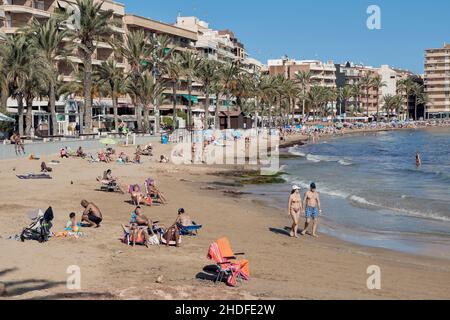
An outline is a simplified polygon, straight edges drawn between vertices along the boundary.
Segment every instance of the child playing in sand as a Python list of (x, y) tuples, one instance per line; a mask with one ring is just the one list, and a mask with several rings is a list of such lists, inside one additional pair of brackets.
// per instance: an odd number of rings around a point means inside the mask
[(80, 227), (76, 220), (76, 214), (72, 212), (69, 216), (69, 220), (66, 225), (66, 231), (77, 233), (79, 232), (80, 228)]

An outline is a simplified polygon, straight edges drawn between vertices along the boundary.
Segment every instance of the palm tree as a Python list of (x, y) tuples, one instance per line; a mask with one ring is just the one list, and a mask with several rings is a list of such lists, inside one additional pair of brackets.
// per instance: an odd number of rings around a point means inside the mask
[(228, 63), (224, 65), (221, 69), (221, 73), (220, 78), (221, 78), (222, 86), (226, 94), (227, 112), (228, 110), (227, 123), (227, 128), (231, 128), (231, 120), (229, 112), (231, 104), (230, 100), (231, 98), (231, 93), (233, 89), (236, 84), (237, 78), (240, 72), (239, 62), (231, 62), (233, 63)]
[[(339, 96), (342, 103), (343, 103), (343, 106), (344, 114), (347, 110), (347, 104), (348, 102), (354, 95), (352, 86), (348, 85), (345, 85), (339, 92)], [(341, 112), (342, 114), (342, 110), (341, 108)]]
[(307, 101), (310, 105), (313, 112), (314, 121), (315, 119), (316, 121), (316, 117), (321, 105), (323, 104), (324, 100), (324, 92), (323, 87), (317, 86), (312, 86), (309, 91), (307, 95)]
[(389, 120), (392, 113), (394, 113), (394, 112), (398, 114), (401, 110), (403, 106), (402, 96), (398, 95), (394, 95), (388, 94), (383, 96), (382, 100), (384, 101), (384, 109), (387, 114)]
[(409, 114), (409, 98), (413, 93), (415, 83), (412, 78), (408, 77), (408, 78), (400, 80), (397, 83), (397, 92), (398, 94), (403, 93), (405, 96), (405, 108), (407, 113)]
[(370, 73), (366, 73), (360, 80), (360, 86), (365, 90), (366, 104), (366, 112), (368, 118), (369, 116), (369, 94), (370, 90), (373, 86), (373, 78)]
[(139, 79), (128, 80), (127, 83), (128, 92), (135, 96), (137, 103), (138, 101), (139, 106), (143, 108), (144, 119), (143, 120), (143, 128), (144, 132), (148, 132), (150, 128), (149, 118), (150, 114), (150, 109), (152, 105), (157, 109), (160, 102), (161, 102), (164, 90), (164, 81), (157, 81), (156, 79), (150, 70), (146, 70), (146, 71), (137, 78)]
[(418, 118), (418, 111), (417, 113), (418, 106), (422, 104), (425, 105), (430, 102), (429, 96), (425, 93), (423, 85), (417, 84), (417, 83), (412, 87), (412, 91), (415, 97), (414, 109), (415, 111), (415, 119), (417, 122)]
[(30, 71), (34, 69), (33, 64), (38, 63), (36, 58), (40, 57), (36, 53), (28, 38), (22, 33), (4, 37), (4, 43), (2, 43), (1, 50), (2, 63), (4, 68), (2, 72), (4, 79), (4, 87), (8, 88), (4, 91), (4, 95), (7, 91), (17, 102), (18, 106), (18, 130), (20, 135), (24, 135), (24, 121), (23, 117), (24, 111), (24, 105), (26, 82), (30, 75)]
[(38, 65), (34, 64), (30, 66), (27, 77), (23, 79), (21, 91), (24, 93), (24, 97), (26, 104), (27, 109), (26, 116), (26, 127), (25, 134), (30, 137), (31, 135), (31, 130), (33, 126), (33, 120), (32, 116), (33, 106), (33, 102), (35, 98), (40, 97), (46, 94), (48, 89), (46, 84), (48, 77), (43, 72), (45, 69)]
[(32, 44), (41, 54), (47, 66), (47, 72), (49, 75), (48, 93), (49, 101), (49, 107), (51, 115), (51, 133), (56, 134), (57, 130), (56, 107), (56, 84), (58, 80), (58, 64), (62, 62), (67, 62), (66, 58), (69, 54), (71, 49), (64, 40), (68, 35), (68, 31), (64, 26), (64, 17), (60, 16), (53, 16), (44, 23), (43, 23), (34, 18), (33, 18), (29, 27), (25, 29), (25, 32), (30, 39)]
[(111, 97), (114, 115), (114, 128), (117, 133), (119, 129), (118, 106), (118, 99), (120, 95), (124, 93), (124, 88), (126, 80), (123, 69), (118, 67), (116, 62), (114, 60), (110, 59), (99, 66), (96, 72), (97, 73), (101, 83), (106, 84), (109, 92), (109, 96)]
[(314, 80), (310, 71), (300, 71), (300, 72), (296, 74), (296, 82), (300, 87), (302, 99), (302, 116), (304, 119), (305, 115), (305, 109), (307, 97), (307, 92), (309, 89)]
[(210, 97), (210, 93), (214, 84), (218, 79), (218, 71), (219, 69), (218, 62), (205, 58), (200, 61), (199, 67), (197, 71), (196, 76), (202, 83), (206, 99), (205, 98), (204, 112), (205, 110), (204, 125), (203, 124), (205, 130), (210, 126), (208, 121), (209, 117)]
[(353, 93), (354, 103), (355, 108), (353, 109), (356, 110), (358, 113), (363, 111), (361, 109), (360, 99), (362, 94), (362, 88), (360, 83), (356, 83), (351, 85), (351, 89)]
[(92, 130), (92, 75), (93, 71), (92, 62), (92, 58), (96, 48), (96, 42), (101, 41), (108, 41), (110, 36), (113, 32), (110, 21), (113, 16), (113, 10), (102, 10), (103, 2), (94, 2), (94, 0), (76, 0), (76, 5), (79, 11), (79, 22), (75, 23), (69, 27), (72, 37), (78, 48), (79, 55), (84, 65), (84, 105), (86, 120), (86, 129), (89, 134)]
[(387, 86), (386, 81), (385, 83), (380, 75), (376, 75), (373, 79), (372, 82), (372, 86), (376, 91), (376, 95), (377, 103), (376, 101), (377, 113), (377, 121), (379, 121), (379, 110), (380, 94), (380, 89)]
[(171, 59), (167, 63), (165, 72), (168, 79), (172, 85), (172, 92), (173, 114), (173, 128), (175, 131), (177, 124), (177, 98), (178, 100), (177, 92), (180, 82), (180, 76), (182, 72), (182, 60), (180, 54), (176, 53), (173, 53)]
[(191, 128), (193, 127), (192, 108), (192, 87), (194, 79), (195, 79), (198, 66), (199, 66), (200, 60), (197, 54), (191, 51), (186, 51), (182, 53), (183, 76), (187, 79), (188, 97), (188, 127)]
[[(264, 117), (266, 109), (269, 120), (268, 124), (270, 128), (272, 124), (272, 110), (273, 106), (274, 98), (277, 93), (276, 77), (269, 75), (263, 75), (260, 79), (258, 86), (258, 90), (257, 90), (259, 98), (261, 102), (260, 104), (261, 108), (261, 115)], [(264, 122), (263, 125), (264, 127)]]
[[(127, 34), (124, 44), (120, 43), (115, 44), (119, 53), (125, 58), (129, 66), (129, 82), (135, 85), (141, 75), (145, 70), (149, 69), (152, 52), (152, 48), (150, 44), (150, 40), (146, 35), (142, 29), (137, 31), (132, 31)], [(142, 131), (142, 106), (133, 91), (129, 92), (135, 107), (135, 112), (137, 123), (137, 127), (138, 131)]]

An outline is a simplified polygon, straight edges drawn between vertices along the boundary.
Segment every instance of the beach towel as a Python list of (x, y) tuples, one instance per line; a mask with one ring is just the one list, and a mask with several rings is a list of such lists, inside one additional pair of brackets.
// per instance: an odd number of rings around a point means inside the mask
[(48, 179), (52, 179), (52, 177), (50, 175), (42, 173), (43, 174), (39, 174), (29, 173), (30, 174), (22, 175), (17, 175), (18, 178), (22, 180), (37, 180)]

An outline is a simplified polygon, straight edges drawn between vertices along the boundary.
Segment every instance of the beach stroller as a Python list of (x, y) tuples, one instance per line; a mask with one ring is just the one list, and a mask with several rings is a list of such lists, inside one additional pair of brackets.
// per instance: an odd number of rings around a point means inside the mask
[(236, 256), (240, 255), (244, 255), (244, 253), (234, 253), (227, 238), (222, 238), (211, 244), (208, 253), (208, 259), (212, 260), (216, 263), (217, 271), (217, 277), (214, 282), (226, 280), (226, 282), (229, 286), (236, 287), (238, 283), (244, 280), (250, 280), (249, 261), (247, 260), (237, 260)]
[(29, 216), (32, 221), (30, 225), (23, 230), (20, 236), (20, 240), (23, 242), (26, 240), (33, 240), (37, 241), (41, 243), (48, 241), (51, 235), (51, 231), (52, 223), (51, 223), (54, 217), (52, 207), (50, 207), (43, 213), (40, 209), (32, 211)]

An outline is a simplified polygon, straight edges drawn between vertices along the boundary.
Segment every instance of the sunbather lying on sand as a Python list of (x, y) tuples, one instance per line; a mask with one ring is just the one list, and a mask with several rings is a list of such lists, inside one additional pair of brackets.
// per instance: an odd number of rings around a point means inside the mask
[(91, 203), (85, 200), (81, 200), (81, 205), (84, 209), (84, 211), (82, 215), (82, 221), (86, 224), (83, 226), (87, 227), (91, 227), (96, 226), (94, 227), (99, 228), (102, 221), (103, 220), (101, 211), (100, 210), (94, 203)]

